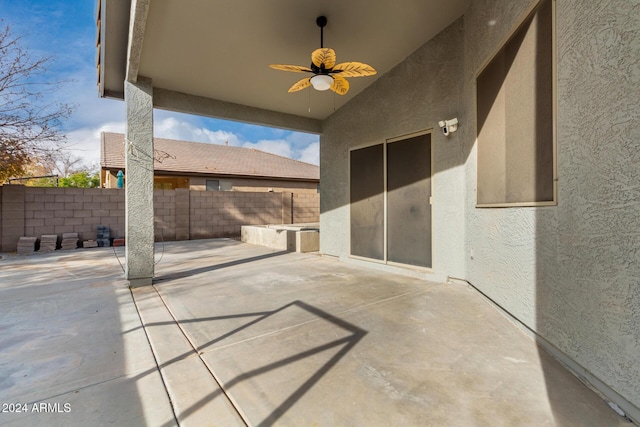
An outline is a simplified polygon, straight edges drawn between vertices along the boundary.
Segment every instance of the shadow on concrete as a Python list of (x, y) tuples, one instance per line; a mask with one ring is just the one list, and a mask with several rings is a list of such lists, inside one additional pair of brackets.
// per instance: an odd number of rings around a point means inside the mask
[[(22, 402), (21, 412), (0, 413), (0, 425), (41, 425), (54, 426), (167, 424), (176, 425), (150, 350), (139, 345), (144, 336), (142, 330), (125, 335), (122, 331), (140, 324), (128, 289), (118, 285), (119, 270), (114, 260), (106, 256), (105, 249), (67, 254), (56, 253), (6, 259), (0, 269), (0, 346), (0, 403)], [(131, 373), (149, 368), (144, 379), (133, 377)], [(148, 409), (152, 400), (157, 406), (152, 412)]]
[(204, 267), (196, 268), (188, 270), (180, 271), (162, 276), (154, 277), (153, 282), (154, 284), (159, 283), (164, 283), (169, 281), (176, 280), (214, 271), (247, 263), (257, 261), (287, 254), (289, 251), (280, 251), (266, 254), (253, 257), (236, 260)]
[[(183, 324), (259, 316), (259, 317), (227, 333), (196, 347), (195, 350), (198, 354), (202, 354), (203, 350), (227, 338), (261, 322), (289, 308), (297, 307), (350, 333), (346, 336), (311, 348), (307, 350), (238, 375), (228, 381), (224, 381), (220, 383), (221, 388), (203, 397), (197, 402), (179, 414), (183, 419), (196, 412), (208, 402), (224, 393), (228, 395), (230, 389), (242, 382), (267, 372), (282, 368), (301, 360), (334, 348), (340, 348), (338, 352), (330, 358), (318, 369), (310, 374), (308, 378), (265, 418), (256, 425), (260, 427), (271, 426), (279, 419), (298, 401), (368, 333), (366, 331), (344, 320), (304, 302), (297, 300), (271, 311), (244, 313), (176, 321), (179, 325)], [(193, 352), (188, 352), (160, 365), (159, 369), (190, 356)], [(156, 322), (145, 325), (145, 328), (170, 324), (174, 322)], [(148, 375), (147, 371), (139, 376)], [(242, 413), (242, 408), (238, 411)]]

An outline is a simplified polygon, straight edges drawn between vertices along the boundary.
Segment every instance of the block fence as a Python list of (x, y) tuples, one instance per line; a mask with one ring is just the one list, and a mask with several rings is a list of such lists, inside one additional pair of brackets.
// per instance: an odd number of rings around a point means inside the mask
[[(184, 240), (239, 236), (242, 225), (306, 223), (319, 221), (319, 193), (218, 192), (177, 189), (173, 190), (158, 190), (154, 191), (155, 235), (156, 240)], [(97, 224), (110, 227), (112, 237), (125, 237), (125, 198), (123, 189), (92, 189), (27, 187), (20, 185), (0, 185), (0, 251), (8, 252), (16, 250), (19, 237), (24, 236), (39, 237), (44, 234), (61, 234), (67, 232), (78, 232), (81, 240), (96, 239)]]

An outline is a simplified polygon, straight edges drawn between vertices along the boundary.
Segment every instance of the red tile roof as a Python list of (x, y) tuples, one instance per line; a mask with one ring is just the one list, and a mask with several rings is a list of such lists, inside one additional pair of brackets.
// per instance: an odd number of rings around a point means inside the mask
[[(154, 138), (154, 148), (155, 154), (154, 171), (159, 172), (198, 174), (234, 175), (256, 177), (282, 178), (308, 180), (319, 180), (319, 167), (315, 165), (250, 148), (174, 140), (159, 138)], [(101, 169), (125, 169), (124, 143), (125, 135), (118, 133), (102, 132), (101, 137)]]

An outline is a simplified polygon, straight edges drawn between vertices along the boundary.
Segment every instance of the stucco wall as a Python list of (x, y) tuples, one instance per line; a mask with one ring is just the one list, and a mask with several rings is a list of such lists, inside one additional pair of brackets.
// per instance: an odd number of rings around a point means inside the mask
[[(159, 174), (155, 178), (165, 178), (181, 180), (185, 181), (180, 183), (180, 188), (188, 188), (191, 190), (206, 191), (206, 180), (208, 179), (232, 182), (234, 191), (257, 192), (266, 192), (270, 191), (277, 192), (294, 192), (299, 193), (304, 192), (317, 193), (318, 186), (318, 182), (299, 181), (291, 180), (274, 179), (248, 178), (221, 176), (200, 177), (195, 176), (163, 175)], [(103, 176), (102, 180), (105, 188), (117, 188), (117, 171), (113, 170), (101, 170)]]
[(316, 182), (293, 181), (266, 179), (256, 179), (229, 177), (222, 176), (209, 178), (199, 177), (190, 177), (190, 190), (206, 190), (206, 179), (218, 179), (222, 181), (228, 181), (232, 183), (234, 191), (263, 192), (267, 192), (271, 190), (274, 192), (294, 192), (298, 193), (303, 192), (317, 193), (318, 183)]
[(458, 116), (461, 129), (446, 140), (436, 127), (434, 134), (434, 266), (435, 278), (448, 275), (465, 278), (534, 331), (595, 380), (596, 385), (638, 418), (640, 403), (640, 189), (640, 112), (637, 93), (640, 86), (640, 2), (624, 0), (596, 1), (556, 0), (557, 60), (557, 113), (558, 205), (553, 207), (476, 209), (475, 78), (481, 67), (496, 51), (536, 0), (473, 0), (464, 17), (429, 42), (326, 121), (321, 139), (321, 252), (344, 257), (348, 255), (348, 148), (380, 142), (384, 139), (435, 126), (438, 120)]
[(349, 256), (348, 161), (350, 148), (380, 143), (392, 138), (419, 131), (435, 128), (432, 135), (433, 179), (433, 266), (435, 275), (442, 279), (444, 274), (463, 274), (462, 256), (464, 223), (463, 210), (463, 128), (448, 138), (444, 137), (437, 121), (457, 117), (463, 124), (467, 119), (460, 107), (462, 90), (463, 64), (462, 36), (463, 21), (459, 20), (419, 49), (325, 121), (321, 138), (321, 240), (321, 252), (340, 257)]
[(640, 86), (640, 2), (624, 0), (589, 2), (563, 0), (558, 3), (558, 67), (558, 124), (560, 187), (561, 202), (557, 211), (557, 232), (551, 227), (549, 237), (538, 245), (538, 253), (552, 252), (544, 248), (557, 242), (557, 262), (549, 270), (539, 269), (541, 273), (554, 279), (548, 283), (549, 292), (544, 299), (538, 294), (538, 328), (558, 346), (632, 402), (636, 407), (640, 407), (640, 112), (638, 95)]
[[(558, 0), (556, 6), (557, 50), (557, 110), (558, 206), (542, 208), (474, 209), (475, 196), (476, 153), (473, 138), (467, 139), (470, 154), (467, 162), (466, 229), (467, 279), (585, 369), (636, 406), (640, 406), (640, 232), (640, 160), (638, 148), (640, 132), (637, 92), (640, 85), (640, 4), (624, 0), (589, 2), (574, 0)], [(532, 3), (496, 0), (472, 3), (466, 15), (465, 58), (465, 104), (472, 106), (475, 101), (475, 74)]]
[(465, 17), (466, 30), (464, 47), (465, 55), (464, 97), (466, 109), (471, 112), (467, 126), (468, 136), (465, 141), (467, 155), (466, 168), (465, 220), (467, 231), (465, 238), (466, 278), (526, 324), (535, 328), (536, 320), (536, 255), (537, 217), (545, 211), (552, 216), (557, 207), (534, 208), (476, 209), (476, 195), (477, 155), (475, 141), (476, 123), (475, 106), (476, 76), (483, 66), (495, 53), (536, 1), (485, 0), (471, 3)]

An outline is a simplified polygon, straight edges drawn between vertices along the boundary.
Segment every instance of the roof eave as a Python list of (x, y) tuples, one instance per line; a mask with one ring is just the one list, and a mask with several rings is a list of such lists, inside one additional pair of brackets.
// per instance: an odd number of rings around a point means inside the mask
[(131, 0), (98, 0), (98, 4), (96, 21), (98, 34), (96, 39), (100, 42), (97, 44), (98, 92), (100, 97), (119, 99), (124, 99), (124, 84), (127, 68), (127, 53)]
[[(320, 178), (281, 176), (258, 175), (240, 174), (227, 173), (205, 172), (189, 172), (158, 169), (157, 168), (154, 171), (154, 175), (184, 176), (191, 177), (225, 177), (232, 178), (255, 179), (266, 179), (280, 181), (310, 182), (314, 183), (318, 183)], [(101, 165), (101, 170), (115, 171), (116, 170), (124, 170), (124, 166), (110, 165)]]

